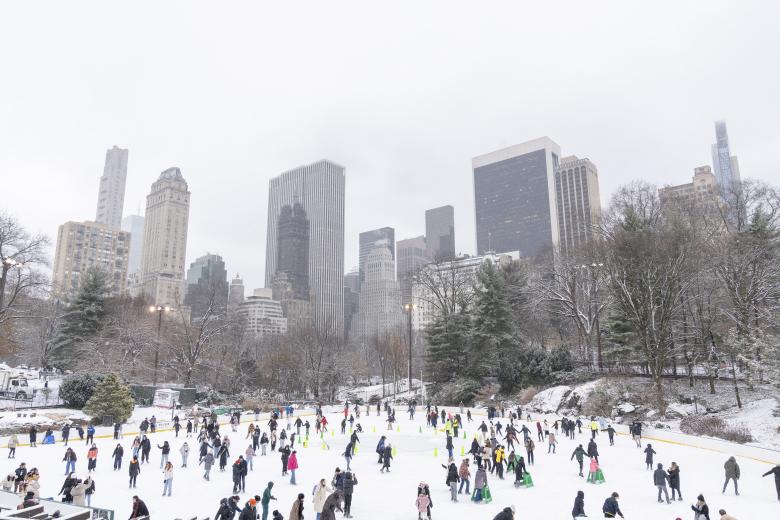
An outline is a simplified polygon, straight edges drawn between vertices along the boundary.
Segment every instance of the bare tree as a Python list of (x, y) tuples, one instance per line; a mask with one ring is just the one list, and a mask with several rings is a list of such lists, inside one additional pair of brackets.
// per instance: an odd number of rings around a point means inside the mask
[(608, 291), (608, 273), (603, 262), (603, 255), (584, 250), (581, 254), (573, 254), (569, 256), (555, 255), (549, 270), (538, 279), (535, 292), (548, 312), (571, 323), (577, 332), (580, 355), (589, 364), (592, 360), (592, 356), (595, 346), (598, 368), (603, 367), (599, 322), (610, 301), (610, 295)]
[(49, 246), (49, 238), (40, 234), (33, 235), (27, 232), (15, 218), (0, 211), (0, 323), (18, 317), (27, 310), (21, 304), (22, 296), (31, 294), (37, 290), (47, 287), (48, 279), (39, 269), (49, 264), (45, 249)]
[(662, 381), (663, 374), (673, 352), (671, 338), (672, 327), (680, 312), (684, 294), (690, 284), (691, 258), (696, 245), (684, 228), (664, 219), (655, 187), (642, 183), (634, 183), (617, 191), (613, 198), (609, 214), (603, 230), (609, 249), (606, 263), (616, 308), (632, 326), (655, 386), (657, 404), (663, 413), (666, 406)]
[[(211, 349), (217, 346), (220, 337), (228, 327), (229, 323), (224, 314), (217, 313), (221, 306), (221, 301), (213, 289), (208, 298), (208, 304), (204, 313), (200, 316), (190, 319), (182, 312), (178, 310), (179, 319), (175, 329), (168, 339), (168, 349), (171, 356), (164, 364), (175, 372), (182, 381), (185, 386), (191, 386), (196, 369), (203, 365)], [(177, 301), (177, 307), (181, 307), (180, 302)]]
[(474, 297), (473, 284), (473, 275), (458, 267), (451, 261), (438, 261), (421, 267), (414, 280), (422, 289), (416, 296), (422, 301), (430, 305), (436, 314), (447, 315), (457, 312), (462, 309), (468, 308)]

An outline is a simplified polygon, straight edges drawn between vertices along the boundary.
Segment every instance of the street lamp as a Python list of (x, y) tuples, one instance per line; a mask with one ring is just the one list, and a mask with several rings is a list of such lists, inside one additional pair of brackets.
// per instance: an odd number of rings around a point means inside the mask
[(408, 315), (408, 338), (409, 346), (408, 369), (408, 390), (411, 394), (412, 388), (412, 338), (412, 313), (414, 309), (414, 304), (408, 303), (403, 306), (406, 311)]
[(170, 306), (156, 305), (158, 306), (153, 305), (148, 308), (150, 313), (158, 312), (157, 340), (154, 359), (153, 382), (153, 386), (156, 390), (158, 372), (159, 350), (162, 320), (163, 314), (171, 311), (172, 310)]

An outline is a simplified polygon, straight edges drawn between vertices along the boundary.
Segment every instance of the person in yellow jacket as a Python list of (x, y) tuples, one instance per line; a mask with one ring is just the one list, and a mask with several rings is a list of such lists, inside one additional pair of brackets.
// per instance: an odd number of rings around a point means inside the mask
[(494, 453), (494, 462), (495, 460), (494, 468), (499, 478), (499, 479), (503, 480), (504, 461), (506, 457), (505, 451), (503, 446), (499, 445), (496, 449)]
[(592, 440), (598, 433), (599, 429), (599, 425), (595, 418), (592, 418), (590, 425), (591, 432), (592, 436)]

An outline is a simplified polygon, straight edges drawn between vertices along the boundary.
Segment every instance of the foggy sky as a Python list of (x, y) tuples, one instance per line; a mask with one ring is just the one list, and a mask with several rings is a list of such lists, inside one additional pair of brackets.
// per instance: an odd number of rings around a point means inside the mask
[(475, 253), (471, 157), (547, 134), (561, 146), (563, 154), (590, 158), (598, 167), (603, 205), (617, 186), (636, 178), (662, 184), (689, 182), (695, 166), (709, 164), (715, 119), (727, 119), (732, 151), (739, 157), (741, 174), (780, 184), (780, 15), (780, 3), (740, 1), (582, 2), (327, 1), (263, 2), (56, 1), (0, 2), (0, 209), (7, 209), (31, 230), (45, 232), (55, 241), (58, 226), (68, 220), (93, 220), (105, 151), (113, 145), (130, 148), (125, 214), (136, 212), (161, 170), (179, 165), (192, 193), (186, 264), (208, 251), (224, 256), (230, 276), (240, 271), (248, 290), (263, 286), (268, 179), (287, 169), (325, 157), (346, 167), (345, 271), (357, 264), (358, 232), (384, 226), (394, 226), (397, 240), (424, 234), (424, 209), (446, 204), (455, 206), (457, 251)]

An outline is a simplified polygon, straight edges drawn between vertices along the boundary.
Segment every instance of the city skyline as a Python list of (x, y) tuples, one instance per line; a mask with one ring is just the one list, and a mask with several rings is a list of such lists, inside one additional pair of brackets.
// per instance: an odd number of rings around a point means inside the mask
[[(488, 13), (447, 4), (448, 23), (438, 23), (443, 4), (418, 6), (415, 18), (402, 6), (381, 21), (371, 18), (357, 24), (354, 5), (312, 5), (301, 11), (288, 6), (236, 6), (238, 16), (190, 5), (184, 15), (175, 5), (119, 12), (115, 6), (87, 2), (75, 7), (49, 3), (49, 16), (41, 17), (34, 5), (7, 5), (0, 24), (0, 65), (9, 73), (0, 88), (0, 172), (13, 191), (3, 205), (32, 231), (45, 233), (55, 242), (58, 226), (67, 221), (83, 222), (95, 218), (95, 198), (108, 147), (130, 150), (123, 215), (135, 212), (158, 173), (172, 163), (181, 166), (193, 194), (187, 265), (205, 251), (218, 251), (225, 259), (231, 276), (240, 272), (248, 289), (264, 286), (267, 181), (289, 167), (326, 157), (346, 167), (345, 272), (357, 264), (357, 235), (363, 230), (392, 225), (398, 239), (424, 235), (424, 210), (447, 204), (455, 206), (456, 252), (475, 254), (471, 157), (547, 134), (565, 150), (590, 159), (598, 166), (602, 208), (618, 186), (637, 178), (660, 186), (689, 182), (693, 168), (710, 163), (714, 121), (727, 121), (731, 154), (739, 157), (740, 176), (773, 182), (780, 159), (777, 92), (780, 78), (773, 67), (755, 65), (780, 61), (780, 38), (771, 24), (780, 7), (722, 4), (676, 6), (673, 20), (664, 9), (615, 9), (614, 5), (500, 5)], [(266, 51), (284, 38), (293, 22), (303, 36), (277, 52)], [(408, 37), (391, 45), (393, 24), (403, 27)], [(312, 96), (311, 77), (320, 74), (329, 80)], [(519, 33), (509, 20), (537, 20)], [(576, 89), (557, 79), (564, 73), (578, 79)], [(260, 19), (276, 21), (262, 31), (252, 30)], [(139, 29), (155, 38), (138, 42)], [(655, 38), (659, 26), (665, 27), (666, 39)], [(578, 21), (595, 19), (598, 30)], [(723, 63), (729, 63), (730, 75), (722, 75)], [(205, 35), (190, 28), (207, 27)], [(61, 78), (53, 88), (51, 74)]]

